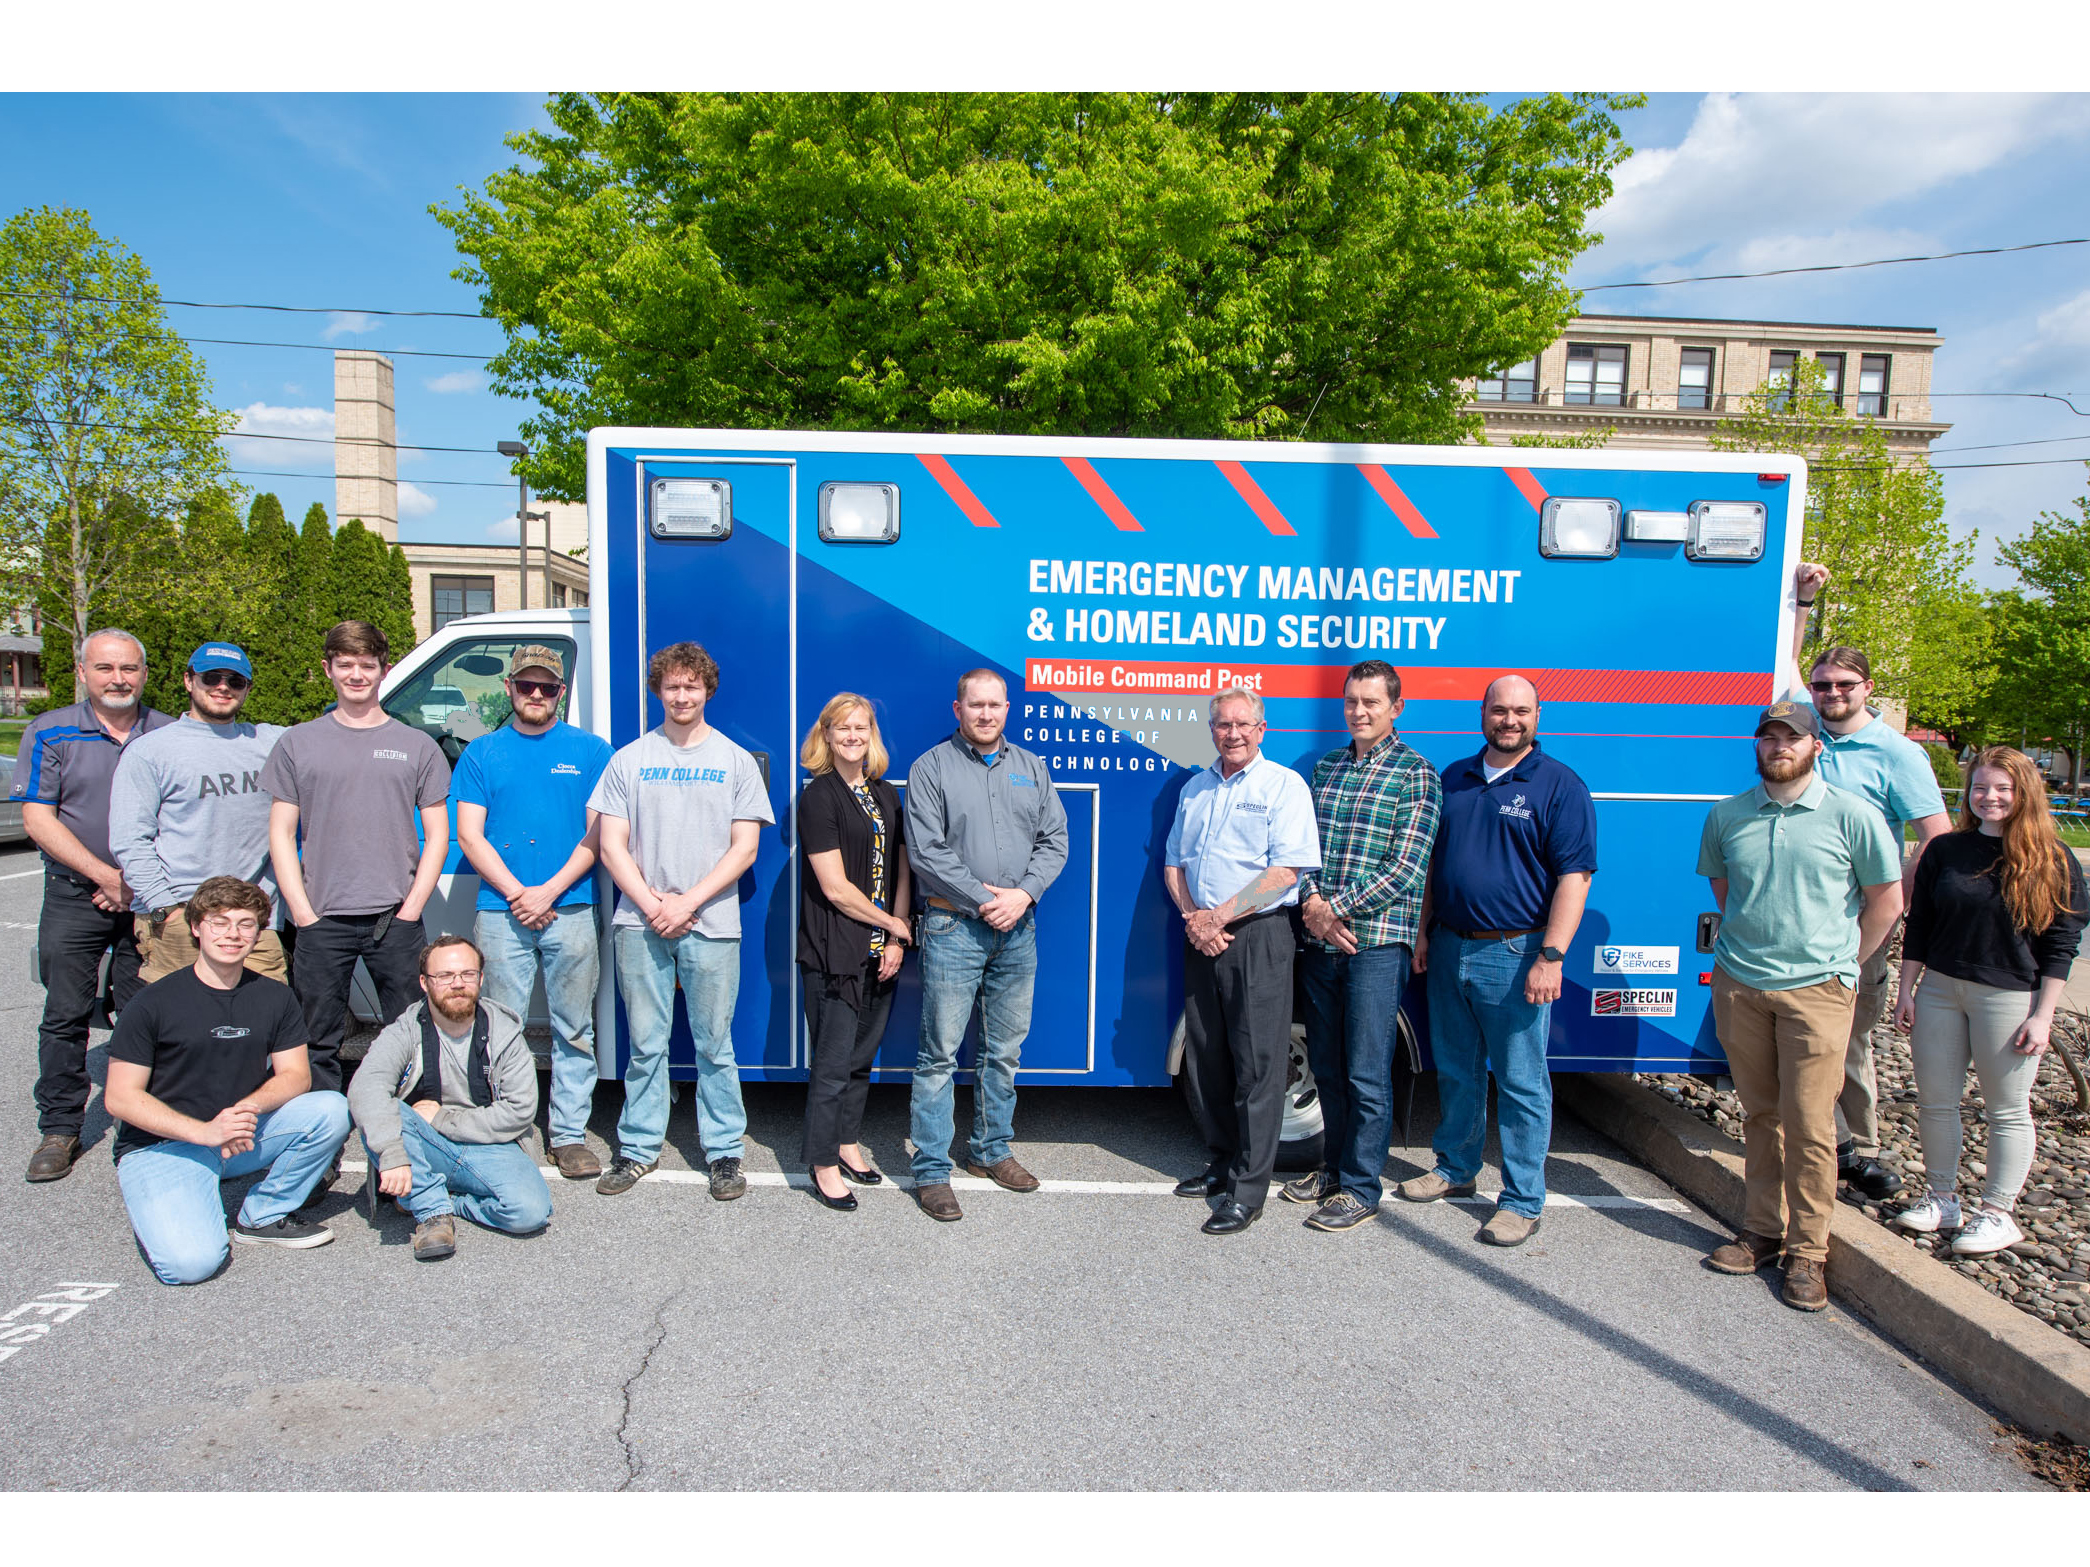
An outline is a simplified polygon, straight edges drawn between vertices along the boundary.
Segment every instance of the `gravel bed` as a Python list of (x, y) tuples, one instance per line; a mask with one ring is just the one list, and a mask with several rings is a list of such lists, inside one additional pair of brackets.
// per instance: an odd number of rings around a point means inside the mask
[[(2090, 1116), (2078, 1106), (2075, 1085), (2056, 1049), (2045, 1055), (2031, 1098), (2037, 1142), (2031, 1170), (2014, 1215), (2026, 1238), (2006, 1251), (1982, 1258), (1954, 1258), (1949, 1250), (1950, 1232), (1918, 1236), (1887, 1224), (1887, 1232), (1961, 1272), (2006, 1302), (2090, 1344)], [(1927, 1189), (1917, 1121), (1916, 1091), (1907, 1040), (1888, 1021), (1874, 1031), (1873, 1040), (1880, 1096), (1882, 1164), (1903, 1177), (1903, 1193), (1884, 1204), (1862, 1199), (1847, 1185), (1838, 1194), (1883, 1223)], [(1641, 1074), (1640, 1080), (1740, 1142), (1744, 1119), (1733, 1091), (1714, 1092), (1711, 1080), (1677, 1074)], [(1978, 1084), (1970, 1071), (1962, 1108), (1963, 1144), (1957, 1189), (1965, 1213), (1977, 1209), (1987, 1147)], [(2066, 1038), (2080, 1061), (2090, 1061), (2090, 1016), (2063, 1011), (2057, 1019), (2055, 1034)]]

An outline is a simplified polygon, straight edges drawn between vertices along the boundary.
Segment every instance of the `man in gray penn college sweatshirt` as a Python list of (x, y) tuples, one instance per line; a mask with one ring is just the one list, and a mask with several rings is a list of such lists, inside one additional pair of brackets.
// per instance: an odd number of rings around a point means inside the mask
[[(149, 983), (192, 965), (199, 954), (181, 910), (204, 880), (225, 874), (259, 884), (274, 900), (273, 924), (281, 922), (267, 840), (272, 795), (259, 787), (260, 770), (284, 729), (278, 725), (240, 722), (238, 715), (251, 689), (252, 663), (237, 645), (212, 642), (195, 649), (182, 678), (190, 701), (184, 719), (139, 736), (124, 748), (112, 780), (109, 811), (110, 847), (131, 889), (142, 982)], [(288, 982), (284, 951), (275, 928), (264, 930), (244, 966), (278, 982)]]

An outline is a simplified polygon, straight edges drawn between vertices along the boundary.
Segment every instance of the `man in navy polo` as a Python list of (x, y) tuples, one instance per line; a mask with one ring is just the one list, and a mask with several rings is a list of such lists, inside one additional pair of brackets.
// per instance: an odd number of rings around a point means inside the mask
[(1399, 1196), (1418, 1203), (1474, 1194), (1484, 1149), (1487, 1075), (1492, 1069), (1497, 1086), (1503, 1189), (1498, 1207), (1478, 1237), (1487, 1244), (1517, 1246), (1538, 1228), (1545, 1201), (1544, 1166), (1550, 1143), (1552, 1093), (1546, 1055), (1551, 1003), (1561, 994), (1564, 956), (1579, 925), (1597, 862), (1594, 804), (1580, 776), (1539, 748), (1539, 695), (1524, 677), (1504, 674), (1489, 685), (1481, 703), (1485, 749), (1443, 772), (1440, 825), (1413, 965), (1426, 973), (1430, 1028), (1441, 1102), (1433, 1171), (1400, 1184)]

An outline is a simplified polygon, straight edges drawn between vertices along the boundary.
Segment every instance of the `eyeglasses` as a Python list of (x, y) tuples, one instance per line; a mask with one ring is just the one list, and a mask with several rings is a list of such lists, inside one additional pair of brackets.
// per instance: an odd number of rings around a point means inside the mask
[(1247, 732), (1263, 727), (1263, 720), (1228, 722), (1213, 720), (1209, 726), (1218, 733)]
[(454, 986), (477, 982), (481, 977), (481, 971), (476, 968), (464, 971), (427, 973), (422, 977), (432, 984), (440, 986)]
[(1859, 680), (1849, 681), (1811, 681), (1808, 688), (1814, 692), (1839, 694), (1855, 690), (1866, 682)]
[(511, 682), (517, 694), (530, 697), (547, 698), (556, 697), (563, 688), (563, 682), (544, 682), (515, 678)]
[(247, 677), (230, 670), (217, 669), (198, 673), (197, 682), (208, 689), (224, 688), (237, 692), (249, 689), (251, 682)]
[(220, 914), (206, 916), (201, 923), (205, 930), (214, 934), (258, 935), (259, 923), (255, 917), (249, 916), (243, 918)]

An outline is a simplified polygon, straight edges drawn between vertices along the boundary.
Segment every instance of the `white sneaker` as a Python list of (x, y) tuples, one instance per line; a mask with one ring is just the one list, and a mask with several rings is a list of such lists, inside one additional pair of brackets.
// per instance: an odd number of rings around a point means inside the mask
[(2024, 1238), (2022, 1232), (2009, 1214), (1983, 1208), (1973, 1215), (1952, 1242), (1952, 1250), (1956, 1255), (1969, 1256), (1989, 1255), (2005, 1249)]
[(1955, 1195), (1938, 1193), (1933, 1191), (1892, 1217), (1890, 1223), (1913, 1232), (1929, 1234), (1944, 1229), (1958, 1229), (1962, 1223), (1960, 1203)]

